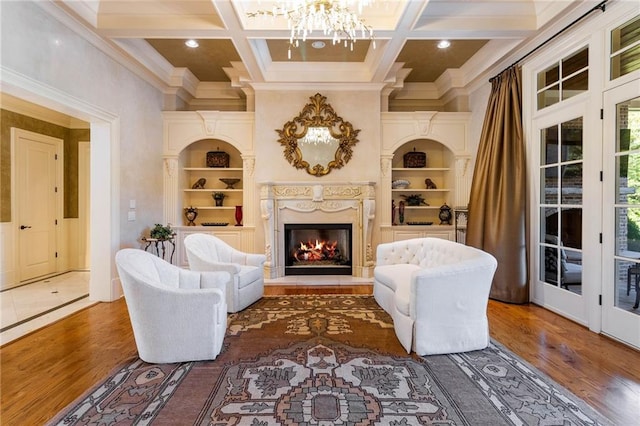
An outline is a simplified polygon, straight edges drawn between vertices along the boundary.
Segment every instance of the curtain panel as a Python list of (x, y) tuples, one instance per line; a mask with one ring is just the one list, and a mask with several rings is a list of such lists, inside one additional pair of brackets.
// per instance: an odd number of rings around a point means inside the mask
[(485, 117), (476, 160), (470, 195), (467, 234), (467, 244), (491, 253), (498, 261), (498, 267), (493, 281), (490, 298), (511, 303), (527, 303), (529, 299), (529, 287), (527, 265), (526, 206), (526, 163), (522, 124), (522, 110), (521, 67), (513, 66), (492, 79), (492, 88)]

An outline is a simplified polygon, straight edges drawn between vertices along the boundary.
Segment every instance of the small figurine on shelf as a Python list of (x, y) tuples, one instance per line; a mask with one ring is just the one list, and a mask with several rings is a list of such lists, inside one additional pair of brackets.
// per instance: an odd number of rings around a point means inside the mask
[(426, 178), (425, 181), (426, 189), (437, 189), (437, 187), (435, 183), (429, 178)]
[(400, 225), (403, 225), (404, 223), (405, 201), (400, 201), (399, 204), (399, 219)]
[(192, 189), (204, 189), (204, 187), (206, 183), (206, 179), (204, 178), (200, 178), (192, 185)]
[(216, 192), (212, 194), (212, 196), (215, 201), (215, 205), (217, 206), (221, 206), (223, 205), (223, 201), (226, 196), (224, 193), (220, 192)]
[(187, 227), (188, 226), (195, 226), (195, 220), (198, 215), (198, 209), (194, 207), (191, 206), (184, 209), (185, 211), (185, 216), (188, 221)]

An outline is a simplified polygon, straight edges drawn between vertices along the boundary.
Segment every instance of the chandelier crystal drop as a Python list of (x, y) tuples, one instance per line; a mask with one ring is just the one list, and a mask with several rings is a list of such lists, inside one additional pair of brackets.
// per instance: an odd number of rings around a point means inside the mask
[[(263, 10), (247, 13), (248, 17), (270, 16), (275, 17), (282, 16), (287, 20), (290, 31), (289, 46), (289, 60), (291, 56), (291, 47), (299, 47), (299, 40), (306, 41), (313, 31), (320, 31), (326, 36), (330, 36), (333, 44), (343, 43), (353, 51), (354, 44), (358, 38), (371, 40), (374, 50), (376, 46), (372, 27), (366, 24), (359, 16), (363, 8), (372, 4), (374, 0), (287, 0), (277, 2), (271, 10)], [(349, 9), (353, 5), (357, 6), (358, 13), (353, 12)]]
[(300, 140), (301, 143), (316, 145), (321, 144), (328, 145), (341, 142), (339, 140), (333, 137), (327, 127), (308, 127), (306, 133)]

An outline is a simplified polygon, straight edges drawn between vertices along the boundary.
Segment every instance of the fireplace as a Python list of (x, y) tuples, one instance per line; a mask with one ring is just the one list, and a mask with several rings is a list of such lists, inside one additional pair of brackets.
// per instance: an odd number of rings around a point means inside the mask
[[(265, 264), (266, 277), (273, 279), (295, 274), (334, 275), (342, 274), (357, 277), (372, 277), (374, 264), (371, 244), (373, 223), (375, 214), (375, 185), (371, 182), (328, 183), (324, 184), (294, 183), (267, 183), (261, 185), (260, 206), (265, 232), (265, 253), (267, 257)], [(341, 255), (348, 260), (329, 266), (293, 264), (288, 258), (294, 246), (289, 247), (285, 239), (285, 225), (302, 225), (299, 229), (324, 228), (319, 230), (326, 233), (327, 227), (340, 229), (345, 223), (348, 230), (339, 231), (349, 234), (347, 237), (327, 237), (331, 242), (336, 241), (344, 246), (339, 248)], [(302, 235), (293, 244), (315, 242), (316, 236)]]
[(352, 275), (352, 224), (341, 223), (305, 224), (284, 224), (285, 270), (285, 275)]

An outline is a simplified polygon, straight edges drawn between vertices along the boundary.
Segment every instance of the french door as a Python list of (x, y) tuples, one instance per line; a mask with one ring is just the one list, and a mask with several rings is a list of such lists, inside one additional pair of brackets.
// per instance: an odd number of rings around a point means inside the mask
[(603, 241), (603, 247), (602, 332), (610, 335), (631, 345), (640, 348), (640, 180), (640, 79), (604, 92), (603, 155), (604, 160)]
[(533, 213), (538, 231), (533, 245), (538, 265), (534, 281), (534, 301), (544, 306), (578, 322), (586, 325), (588, 321), (585, 299), (585, 290), (591, 283), (592, 277), (585, 273), (584, 257), (583, 222), (585, 207), (585, 176), (590, 168), (585, 160), (594, 157), (587, 144), (586, 107), (583, 103), (535, 119), (535, 131), (537, 135), (538, 161), (534, 170), (536, 192), (537, 210)]

